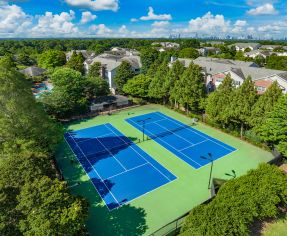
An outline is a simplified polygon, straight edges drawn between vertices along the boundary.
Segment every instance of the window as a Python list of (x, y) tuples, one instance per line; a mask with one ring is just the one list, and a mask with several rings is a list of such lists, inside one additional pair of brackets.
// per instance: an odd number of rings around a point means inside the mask
[(266, 89), (267, 88), (260, 86), (255, 87), (257, 88), (257, 91), (262, 92), (264, 92)]

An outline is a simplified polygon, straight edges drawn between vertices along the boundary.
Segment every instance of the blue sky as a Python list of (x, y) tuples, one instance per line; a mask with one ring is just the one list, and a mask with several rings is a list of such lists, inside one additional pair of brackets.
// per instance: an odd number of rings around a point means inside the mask
[(287, 0), (182, 0), (12, 0), (0, 0), (0, 37), (75, 37), (167, 37), (171, 34), (179, 34), (183, 37), (204, 36), (215, 36), (224, 37), (228, 35), (240, 37), (250, 34), (262, 38), (284, 38), (287, 34)]

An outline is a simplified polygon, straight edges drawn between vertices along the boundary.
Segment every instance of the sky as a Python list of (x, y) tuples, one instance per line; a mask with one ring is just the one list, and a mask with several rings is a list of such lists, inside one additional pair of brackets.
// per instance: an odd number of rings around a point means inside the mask
[(263, 39), (274, 38), (274, 39), (287, 37), (287, 0), (11, 0), (0, 0), (0, 38), (40, 38), (97, 37), (119, 37), (140, 38), (169, 37), (169, 35), (181, 35), (181, 37), (202, 37), (211, 36), (224, 37), (228, 35), (238, 37), (250, 35)]

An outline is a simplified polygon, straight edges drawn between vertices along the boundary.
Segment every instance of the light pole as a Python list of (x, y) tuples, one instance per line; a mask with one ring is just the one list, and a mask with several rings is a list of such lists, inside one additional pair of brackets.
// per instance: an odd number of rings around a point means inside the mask
[(145, 123), (146, 121), (152, 119), (150, 118), (146, 118), (146, 119), (135, 121), (138, 123), (142, 123), (142, 128), (143, 140), (144, 142), (145, 130)]
[(210, 153), (208, 153), (208, 157), (201, 156), (199, 157), (205, 160), (209, 160), (211, 163), (210, 173), (209, 178), (208, 189), (211, 189), (211, 182), (213, 167), (214, 161), (212, 157), (212, 154)]

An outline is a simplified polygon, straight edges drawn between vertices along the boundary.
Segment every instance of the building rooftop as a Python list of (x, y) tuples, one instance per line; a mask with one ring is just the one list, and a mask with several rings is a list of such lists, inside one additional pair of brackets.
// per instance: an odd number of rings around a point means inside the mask
[(42, 74), (46, 71), (45, 69), (34, 66), (30, 67), (29, 67), (19, 71), (21, 73), (31, 77), (39, 76), (44, 75)]

